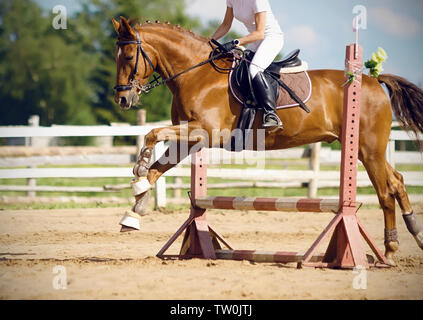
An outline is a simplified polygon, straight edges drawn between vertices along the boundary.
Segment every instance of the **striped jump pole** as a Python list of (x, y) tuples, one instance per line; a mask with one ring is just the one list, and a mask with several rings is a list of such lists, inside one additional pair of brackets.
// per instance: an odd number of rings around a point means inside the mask
[(265, 198), (255, 198), (233, 197), (200, 197), (195, 199), (196, 206), (206, 209), (241, 210), (270, 211), (293, 212), (338, 212), (339, 208), (339, 200), (329, 199), (330, 200), (320, 199), (301, 199)]
[[(360, 115), (361, 84), (362, 76), (361, 71), (363, 51), (361, 46), (357, 44), (347, 45), (346, 56), (346, 69), (356, 75), (352, 82), (346, 81), (344, 99), (344, 111), (342, 135), (341, 182), (339, 200), (321, 199), (250, 198), (240, 197), (207, 197), (207, 178), (206, 151), (202, 150), (192, 155), (191, 174), (191, 205), (190, 216), (160, 251), (157, 256), (164, 259), (169, 258), (200, 258), (211, 259), (244, 260), (259, 262), (272, 262), (285, 263), (296, 262), (300, 266), (343, 268), (370, 267), (361, 237), (365, 239), (379, 260), (378, 266), (387, 266), (388, 262), (363, 227), (357, 217), (358, 205), (356, 201), (359, 125)], [(206, 209), (266, 211), (289, 212), (332, 212), (336, 215), (320, 236), (305, 253), (277, 251), (271, 252), (264, 251), (234, 250), (226, 240), (209, 225), (206, 218)], [(178, 237), (185, 232), (180, 252), (176, 255), (166, 255), (165, 253)], [(325, 254), (315, 254), (316, 250), (331, 232), (333, 234)], [(225, 247), (229, 250), (223, 250), (221, 246)], [(346, 74), (346, 80), (350, 78)]]

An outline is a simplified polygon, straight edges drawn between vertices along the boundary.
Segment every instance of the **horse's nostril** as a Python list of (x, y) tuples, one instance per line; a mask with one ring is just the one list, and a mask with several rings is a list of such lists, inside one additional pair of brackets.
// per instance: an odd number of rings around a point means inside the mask
[(126, 97), (120, 97), (119, 100), (119, 104), (122, 105), (127, 105), (127, 101)]

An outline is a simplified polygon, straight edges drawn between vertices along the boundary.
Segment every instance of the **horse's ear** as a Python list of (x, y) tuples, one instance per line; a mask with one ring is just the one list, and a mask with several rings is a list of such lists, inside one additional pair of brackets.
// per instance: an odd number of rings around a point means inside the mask
[(133, 29), (130, 25), (126, 18), (125, 18), (121, 16), (120, 19), (120, 23), (119, 34), (124, 36), (125, 35), (130, 36), (134, 38), (136, 37), (136, 35)]
[(113, 21), (114, 28), (117, 34), (119, 34), (120, 23), (113, 18), (112, 19), (112, 23)]

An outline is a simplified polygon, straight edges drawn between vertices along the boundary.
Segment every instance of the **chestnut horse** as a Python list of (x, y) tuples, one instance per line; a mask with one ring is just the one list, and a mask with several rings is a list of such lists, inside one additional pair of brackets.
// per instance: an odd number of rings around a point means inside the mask
[[(405, 79), (392, 75), (380, 75), (378, 79), (363, 75), (359, 144), (359, 156), (375, 189), (384, 214), (385, 232), (385, 255), (393, 265), (393, 255), (398, 249), (394, 200), (398, 201), (408, 228), (415, 238), (419, 246), (423, 249), (423, 233), (418, 224), (407, 194), (402, 175), (390, 166), (385, 157), (392, 121), (391, 103), (397, 118), (402, 124), (416, 132), (423, 132), (423, 91)], [(188, 143), (189, 152), (199, 151), (192, 148), (201, 138), (194, 133), (201, 129), (212, 136), (214, 130), (233, 130), (237, 126), (241, 105), (232, 95), (228, 86), (228, 76), (207, 63), (166, 83), (173, 94), (171, 117), (173, 127), (153, 129), (145, 138), (145, 145), (134, 168), (133, 186), (136, 202), (131, 212), (126, 212), (126, 217), (133, 220), (123, 219), (121, 223), (124, 231), (139, 228), (132, 222), (143, 214), (146, 200), (151, 188), (160, 176), (188, 155), (179, 153), (175, 162), (162, 164), (160, 160), (150, 165), (153, 147), (160, 141), (169, 141), (178, 147), (182, 143)], [(168, 23), (163, 24), (159, 22), (133, 25), (121, 16), (119, 22), (112, 19), (119, 40), (116, 52), (117, 72), (117, 90), (114, 100), (125, 110), (136, 104), (149, 78), (155, 71), (164, 78), (169, 78), (209, 58), (211, 47), (207, 38), (198, 36)], [(284, 129), (265, 133), (265, 150), (284, 149), (322, 141), (330, 143), (341, 138), (344, 90), (342, 85), (345, 81), (343, 70), (313, 70), (309, 72), (313, 89), (312, 96), (307, 105), (311, 110), (310, 115), (299, 108), (278, 110), (278, 114), (285, 125)], [(254, 130), (260, 128), (262, 115), (260, 110), (254, 124)], [(209, 143), (206, 147), (221, 147), (227, 142), (223, 136), (218, 145)], [(380, 83), (385, 83), (390, 92), (390, 100)]]

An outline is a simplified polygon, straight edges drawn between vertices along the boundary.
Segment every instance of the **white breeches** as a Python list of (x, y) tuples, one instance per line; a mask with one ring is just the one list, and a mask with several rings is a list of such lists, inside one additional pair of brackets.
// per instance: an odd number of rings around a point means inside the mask
[(284, 34), (274, 34), (270, 35), (267, 35), (263, 41), (254, 43), (248, 45), (247, 48), (248, 49), (256, 52), (249, 69), (252, 79), (256, 76), (259, 71), (263, 72), (273, 62), (276, 57), (281, 51), (284, 44)]

